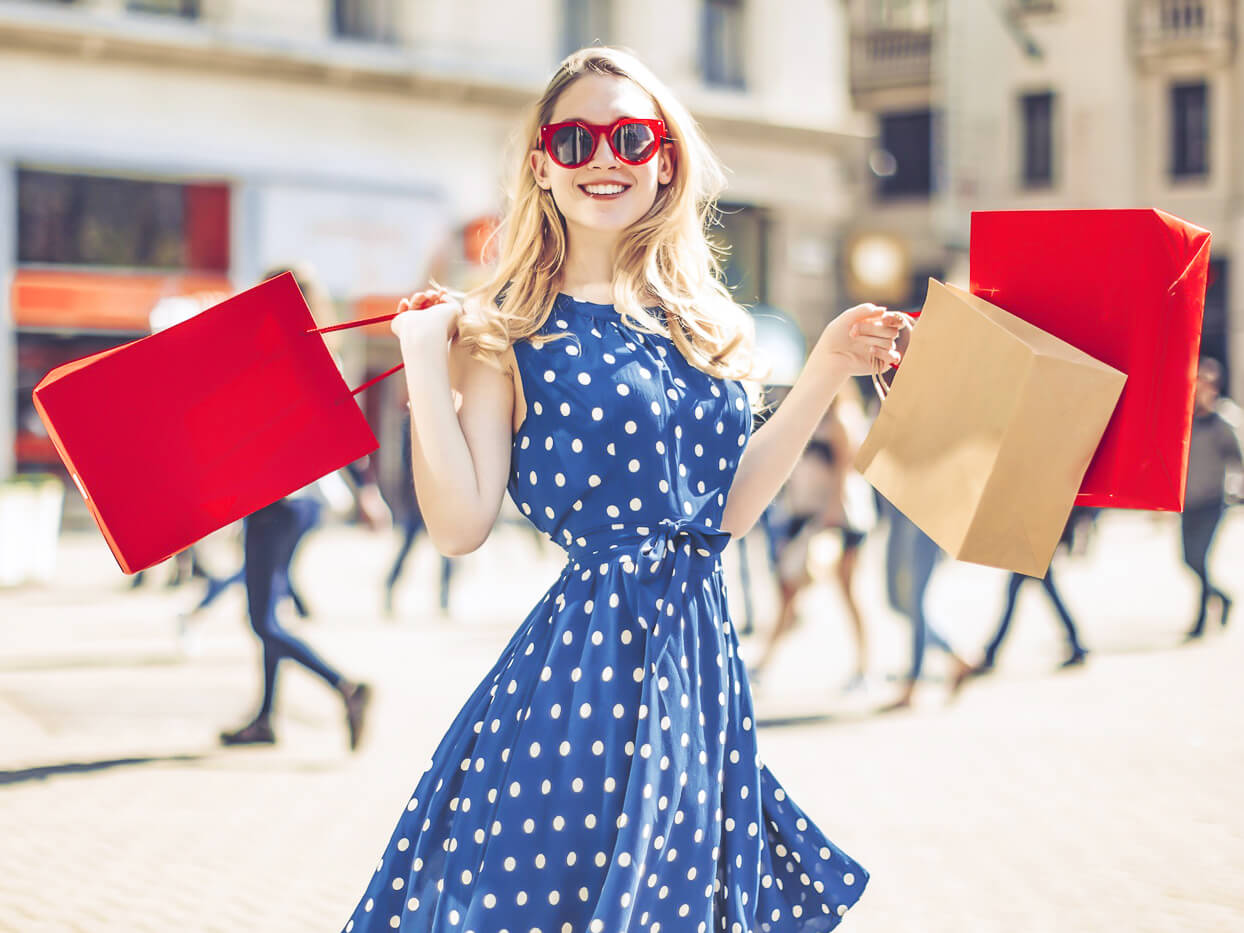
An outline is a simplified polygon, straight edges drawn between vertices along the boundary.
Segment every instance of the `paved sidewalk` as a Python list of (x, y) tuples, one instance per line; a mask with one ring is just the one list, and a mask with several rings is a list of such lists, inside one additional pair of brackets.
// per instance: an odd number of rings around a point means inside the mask
[[(329, 529), (310, 539), (296, 571), (316, 616), (297, 628), (341, 668), (377, 683), (376, 713), (366, 747), (351, 758), (334, 696), (300, 671), (283, 676), (277, 748), (227, 751), (214, 746), (215, 732), (241, 722), (258, 693), (257, 651), (242, 618), (241, 593), (228, 594), (203, 621), (200, 653), (179, 654), (174, 619), (198, 591), (130, 590), (95, 533), (66, 535), (56, 586), (0, 593), (0, 931), (334, 931), (351, 909), (401, 807), (449, 720), (561, 565), (555, 549), (538, 555), (527, 535), (508, 528), (460, 565), (453, 620), (435, 612), (437, 560), (425, 543), (413, 556), (395, 623), (381, 619), (379, 585), (394, 541), (350, 529)], [(969, 685), (957, 705), (944, 708), (936, 661), (916, 712), (885, 717), (865, 714), (895, 690), (883, 677), (868, 698), (839, 695), (853, 661), (836, 596), (830, 587), (814, 587), (803, 604), (806, 617), (757, 693), (763, 755), (797, 801), (874, 875), (868, 892), (842, 929), (855, 933), (1046, 933), (1050, 931), (1236, 931), (1244, 929), (1244, 890), (1235, 874), (1244, 859), (1244, 743), (1238, 724), (1244, 698), (1242, 623), (1190, 647), (1178, 647), (1194, 592), (1178, 561), (1172, 519), (1119, 514), (1107, 518), (1089, 556), (1060, 564), (1060, 582), (1095, 654), (1082, 671), (1050, 673), (1062, 653), (1058, 627), (1034, 586), (1025, 592), (998, 676)], [(1003, 574), (952, 564), (938, 571), (931, 597), (933, 615), (967, 651), (982, 643), (1000, 604)], [(869, 611), (878, 674), (903, 670), (909, 635), (905, 625), (881, 608), (877, 541), (867, 547), (859, 592)], [(1224, 584), (1243, 595), (1244, 522), (1235, 514), (1224, 528), (1215, 561)], [(762, 624), (771, 618), (772, 588), (757, 584)]]

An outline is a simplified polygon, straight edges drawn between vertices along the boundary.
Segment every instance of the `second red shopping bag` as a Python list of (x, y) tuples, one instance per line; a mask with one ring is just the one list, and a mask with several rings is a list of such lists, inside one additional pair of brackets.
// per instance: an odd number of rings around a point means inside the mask
[(1211, 239), (1209, 232), (1162, 211), (1143, 210), (1008, 211), (972, 214), (970, 291), (1128, 375), (1117, 409), (1082, 482), (1077, 505), (1177, 511), (1182, 509), (1192, 411)]

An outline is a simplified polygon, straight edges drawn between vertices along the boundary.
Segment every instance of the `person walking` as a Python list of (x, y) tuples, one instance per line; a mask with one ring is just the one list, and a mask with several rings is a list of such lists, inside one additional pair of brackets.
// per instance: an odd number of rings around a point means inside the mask
[(429, 535), (444, 554), (467, 554), (487, 539), (507, 489), (523, 514), (567, 551), (567, 564), (457, 715), (404, 807), (345, 931), (477, 931), (760, 930), (766, 923), (829, 931), (860, 895), (868, 875), (806, 816), (758, 757), (754, 712), (726, 597), (720, 554), (730, 539), (750, 529), (789, 473), (831, 398), (850, 375), (895, 362), (896, 317), (872, 304), (846, 310), (825, 328), (789, 398), (753, 437), (746, 378), (756, 374), (749, 320), (720, 283), (705, 231), (724, 176), (688, 112), (633, 55), (594, 47), (573, 54), (561, 63), (526, 124), (495, 277), (461, 303), (444, 292), (424, 291), (403, 302), (395, 321), (411, 397), (414, 478)]
[[(807, 564), (811, 542), (819, 535), (832, 530), (841, 536), (841, 552), (833, 571), (852, 625), (856, 644), (855, 671), (847, 683), (847, 690), (864, 686), (868, 666), (868, 635), (853, 590), (854, 573), (865, 536), (867, 519), (848, 500), (848, 486), (855, 443), (841, 414), (842, 392), (833, 399), (826, 414), (784, 486), (780, 499), (785, 505), (785, 518), (778, 540), (779, 615), (757, 664), (748, 673), (755, 682), (769, 666), (780, 643), (795, 625), (797, 599), (813, 580)], [(865, 489), (865, 503), (871, 507), (870, 491)], [(855, 390), (854, 383), (848, 382), (843, 391)]]
[(913, 705), (916, 688), (923, 672), (926, 650), (930, 645), (947, 655), (952, 664), (950, 695), (954, 698), (975, 669), (927, 619), (925, 605), (926, 593), (936, 567), (942, 556), (940, 548), (913, 523), (887, 500), (881, 499), (889, 526), (886, 556), (887, 596), (892, 607), (907, 617), (912, 624), (912, 662), (900, 696), (882, 708), (882, 713), (906, 709)]
[(1184, 509), (1180, 519), (1184, 562), (1197, 576), (1200, 586), (1199, 606), (1193, 623), (1185, 637), (1187, 641), (1203, 637), (1211, 605), (1216, 605), (1219, 624), (1224, 628), (1228, 623), (1233, 600), (1210, 580), (1208, 565), (1209, 556), (1217, 529), (1225, 510), (1225, 482), (1228, 471), (1241, 467), (1241, 449), (1236, 430), (1219, 412), (1223, 369), (1216, 359), (1206, 357), (1200, 361), (1195, 388), (1194, 415), (1190, 435)]
[[(243, 525), (243, 570), (250, 623), (263, 648), (263, 685), (259, 709), (250, 721), (238, 729), (221, 732), (219, 739), (224, 746), (271, 744), (277, 740), (272, 721), (280, 663), (288, 658), (321, 678), (340, 695), (342, 701), (350, 750), (357, 750), (361, 742), (372, 694), (370, 685), (348, 679), (280, 623), (276, 610), (279, 599), (288, 593), (290, 569), (297, 548), (304, 536), (320, 523), (324, 495), (317, 490), (320, 480), (249, 515)], [(322, 303), (320, 288), (307, 269), (291, 269), (302, 293), (314, 309)], [(268, 271), (265, 280), (288, 270), (281, 268)], [(359, 496), (360, 505), (368, 501)]]
[[(1039, 581), (1051, 604), (1063, 625), (1067, 637), (1068, 653), (1060, 666), (1066, 668), (1082, 665), (1088, 654), (1081, 641), (1075, 623), (1056, 586), (1052, 564), (1047, 570), (1045, 577)], [(1008, 633), (1016, 607), (1019, 592), (1025, 582), (1031, 578), (1021, 573), (1012, 572), (1008, 579), (1006, 603), (995, 633), (984, 650), (983, 656), (974, 673), (979, 674), (989, 673), (995, 668), (998, 653)], [(1077, 509), (1073, 509), (1059, 541), (1059, 547), (1065, 547), (1070, 551), (1075, 530), (1083, 519)]]
[[(411, 440), (409, 419), (404, 424), (402, 441), (403, 451), (404, 480), (393, 504), (396, 522), (401, 527), (402, 539), (386, 578), (383, 601), (386, 615), (392, 617), (394, 613), (394, 600), (395, 590), (408, 556), (419, 534), (426, 529), (414, 491), (411, 457)], [(448, 614), (450, 606), (450, 590), (453, 571), (452, 559), (442, 555), (439, 585), (439, 603), (442, 613)]]

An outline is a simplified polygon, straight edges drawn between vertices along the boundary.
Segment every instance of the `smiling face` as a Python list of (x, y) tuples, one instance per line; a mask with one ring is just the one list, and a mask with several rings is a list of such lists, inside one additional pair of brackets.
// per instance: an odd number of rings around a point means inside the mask
[[(555, 162), (541, 149), (531, 152), (531, 166), (537, 185), (550, 192), (566, 223), (571, 244), (586, 237), (614, 239), (651, 209), (660, 186), (672, 181), (674, 170), (672, 144), (662, 144), (656, 156), (642, 165), (632, 165), (618, 159), (602, 133), (591, 158), (578, 168), (564, 168)], [(661, 119), (653, 101), (638, 85), (626, 78), (589, 73), (575, 80), (562, 92), (555, 105), (550, 123), (578, 120), (591, 124), (610, 125), (622, 117)]]

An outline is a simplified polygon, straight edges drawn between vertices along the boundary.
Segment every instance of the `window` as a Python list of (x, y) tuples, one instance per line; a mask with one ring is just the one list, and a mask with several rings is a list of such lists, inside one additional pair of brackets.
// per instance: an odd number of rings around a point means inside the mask
[(1210, 258), (1200, 349), (1201, 355), (1215, 358), (1224, 365), (1224, 394), (1230, 385), (1229, 370), (1231, 347), (1228, 304), (1230, 267), (1227, 258)]
[(612, 0), (564, 0), (564, 33), (563, 42), (566, 55), (581, 48), (599, 44), (609, 44), (612, 40)]
[(1046, 187), (1053, 183), (1053, 121), (1054, 95), (1048, 92), (1024, 95), (1020, 98), (1022, 127), (1022, 160), (1021, 175), (1023, 186), (1030, 188)]
[(20, 169), (18, 173), (18, 262), (27, 263), (226, 272), (229, 266), (229, 187), (221, 183), (187, 184), (81, 175)]
[(1177, 179), (1203, 177), (1209, 174), (1209, 128), (1208, 87), (1205, 82), (1174, 84), (1171, 91), (1171, 138), (1172, 146), (1171, 175)]
[(337, 37), (374, 42), (395, 42), (397, 37), (396, 20), (396, 8), (399, 0), (332, 0), (334, 33)]
[(892, 156), (891, 171), (880, 178), (880, 197), (928, 196), (933, 191), (932, 148), (933, 119), (931, 110), (886, 114), (881, 116), (881, 147)]
[(743, 62), (743, 13), (742, 0), (704, 0), (702, 43), (702, 67), (705, 84), (742, 89), (744, 85)]
[(161, 14), (191, 19), (199, 18), (200, 12), (200, 5), (199, 0), (127, 0), (126, 7), (129, 11), (147, 13)]
[(928, 30), (938, 13), (932, 0), (868, 0), (868, 4), (865, 8), (866, 25), (873, 29)]
[(768, 297), (767, 266), (768, 218), (762, 209), (749, 205), (720, 203), (720, 228), (711, 236), (714, 241), (728, 250), (722, 261), (725, 283), (737, 301), (748, 306), (767, 303)]

